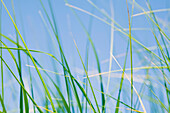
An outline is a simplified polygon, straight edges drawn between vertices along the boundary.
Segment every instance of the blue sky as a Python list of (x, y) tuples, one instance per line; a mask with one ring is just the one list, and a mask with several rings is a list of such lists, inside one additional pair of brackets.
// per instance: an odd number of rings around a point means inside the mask
[[(56, 43), (57, 41), (52, 41), (39, 13), (40, 11), (47, 22), (47, 19), (39, 1), (40, 0), (14, 0), (14, 4), (15, 10), (16, 15), (17, 25), (29, 48), (30, 49), (40, 50), (54, 54), (58, 57), (59, 52), (54, 49), (53, 42)], [(74, 38), (84, 61), (85, 57), (86, 43), (88, 38), (85, 32), (76, 17), (68, 6), (66, 6), (64, 0), (51, 0), (52, 6), (54, 10), (55, 20), (56, 20), (58, 29), (65, 55), (74, 74), (79, 76), (79, 72), (84, 69), (83, 68), (73, 41)], [(99, 58), (101, 64), (102, 72), (106, 72), (109, 71), (110, 44), (111, 38), (111, 27), (108, 25), (93, 17), (92, 17), (85, 13), (78, 10), (74, 9), (88, 31), (89, 31), (89, 26), (91, 26), (90, 34), (96, 48)], [(152, 32), (149, 30), (151, 26), (147, 20), (145, 15), (141, 15), (133, 18), (132, 23), (132, 36), (137, 40), (147, 47), (151, 47), (156, 45)], [(118, 31), (114, 31), (113, 54), (123, 68), (124, 57), (117, 57), (126, 52), (127, 42), (128, 37)], [(118, 0), (114, 0), (112, 1), (114, 12), (114, 20), (122, 26), (123, 28), (128, 29), (128, 16), (127, 12), (126, 1)], [(90, 12), (105, 20), (110, 23), (112, 22), (108, 19), (97, 10), (86, 0), (68, 0), (68, 3), (72, 5), (80, 8)], [(15, 30), (11, 21), (3, 6), (2, 8), (2, 33), (5, 35), (10, 37), (15, 40)], [(162, 28), (164, 29), (168, 36), (170, 35), (168, 32), (168, 26), (163, 26), (162, 22), (167, 23), (164, 25), (168, 25), (170, 20), (170, 13), (168, 11), (155, 13), (159, 23)], [(46, 69), (54, 71), (52, 66), (51, 59), (44, 55), (33, 53), (33, 54)], [(150, 0), (151, 6), (153, 10), (170, 8), (168, 0)], [(92, 0), (98, 7), (106, 12), (110, 17), (111, 15), (110, 0)], [(140, 63), (141, 60), (135, 52), (135, 48), (140, 49), (142, 48), (132, 40), (134, 54), (133, 55), (133, 63), (134, 67), (138, 67), (147, 65), (147, 63)], [(89, 70), (95, 75), (97, 69), (95, 57), (92, 49), (90, 45)], [(5, 58), (9, 64), (14, 67), (14, 64), (10, 61), (12, 60), (7, 51), (3, 50)], [(11, 1), (9, 0), (4, 1), (11, 15), (13, 15)], [(149, 11), (145, 0), (140, 0), (135, 1), (142, 6), (146, 10), (144, 11)], [(116, 70), (120, 69), (114, 60), (112, 60), (112, 70)], [(26, 69), (27, 67), (26, 56), (22, 53), (24, 61), (22, 63), (23, 68)], [(42, 0), (50, 16), (51, 17), (49, 6), (46, 0)], [(134, 14), (143, 12), (135, 6), (134, 9)], [(110, 87), (115, 85), (119, 79), (113, 79)], [(9, 47), (16, 47), (4, 39), (1, 39), (6, 42)], [(127, 68), (131, 67), (130, 66), (130, 55), (128, 55)], [(146, 73), (146, 72), (142, 70), (134, 73), (138, 75)], [(50, 27), (49, 23), (46, 23), (53, 37), (54, 39), (54, 35)], [(25, 73), (25, 78), (28, 79), (27, 70), (23, 70), (23, 73)], [(130, 15), (132, 6), (130, 0), (128, 2), (130, 10)], [(133, 30), (133, 28), (143, 28), (146, 30)], [(144, 51), (141, 55), (141, 58), (148, 54)], [(107, 85), (107, 77), (104, 77), (104, 84)], [(140, 83), (136, 82), (136, 86), (140, 86)], [(34, 70), (31, 68), (33, 74), (36, 74)], [(57, 71), (62, 72), (60, 69), (60, 65)], [(97, 84), (93, 86), (99, 89)], [(117, 93), (115, 93), (114, 97), (117, 97)], [(92, 21), (91, 25), (89, 25), (91, 19)], [(98, 78), (92, 78), (94, 81)], [(159, 35), (158, 31), (155, 35)], [(127, 71), (128, 75), (131, 71)], [(156, 50), (153, 51), (157, 54)], [(8, 71), (4, 72), (8, 74)], [(8, 77), (6, 79), (8, 82)], [(117, 76), (119, 76), (119, 72)]]

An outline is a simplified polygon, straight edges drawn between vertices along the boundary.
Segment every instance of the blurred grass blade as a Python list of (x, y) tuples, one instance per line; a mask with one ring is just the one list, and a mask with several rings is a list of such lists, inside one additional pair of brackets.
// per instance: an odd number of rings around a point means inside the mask
[(45, 94), (45, 105), (46, 113), (49, 113), (48, 108), (49, 110), (48, 105), (48, 98), (46, 92), (44, 92)]

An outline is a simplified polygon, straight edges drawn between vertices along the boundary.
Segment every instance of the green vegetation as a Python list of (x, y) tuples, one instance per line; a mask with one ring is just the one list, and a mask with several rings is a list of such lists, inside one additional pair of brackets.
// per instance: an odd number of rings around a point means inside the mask
[[(30, 45), (28, 46), (27, 42), (30, 38), (25, 35), (27, 31), (24, 28), (24, 24), (22, 21), (22, 26), (18, 26), (18, 24), (15, 7), (15, 1), (11, 0), (12, 12), (10, 12), (10, 8), (6, 6), (5, 1), (1, 0), (0, 9), (0, 51), (1, 65), (0, 70), (1, 86), (0, 98), (1, 112), (5, 113), (10, 112), (31, 113), (29, 112), (38, 113), (36, 112), (45, 113), (58, 113), (62, 112), (75, 113), (87, 113), (91, 112), (98, 113), (141, 112), (149, 112), (153, 113), (160, 112), (170, 112), (170, 84), (169, 80), (170, 70), (170, 58), (169, 54), (170, 40), (170, 30), (168, 25), (166, 31), (162, 28), (161, 24), (157, 18), (155, 12), (169, 11), (169, 9), (159, 10), (152, 10), (149, 0), (146, 0), (147, 7), (150, 11), (147, 11), (139, 4), (135, 0), (123, 1), (126, 5), (128, 29), (126, 29), (116, 22), (114, 17), (114, 13), (113, 0), (110, 7), (111, 12), (111, 16), (100, 8), (96, 3), (89, 0), (87, 1), (92, 7), (91, 13), (74, 5), (68, 1), (64, 0), (65, 5), (72, 13), (81, 27), (87, 39), (85, 51), (82, 51), (73, 36), (71, 37), (74, 43), (74, 47), (78, 56), (80, 63), (83, 69), (83, 76), (80, 76), (76, 73), (74, 73), (74, 68), (70, 63), (67, 55), (64, 51), (65, 47), (61, 41), (62, 37), (59, 32), (59, 28), (56, 21), (55, 10), (52, 5), (53, 0), (45, 1), (49, 4), (45, 5), (43, 0), (39, 0), (38, 2), (41, 7), (39, 11), (39, 16), (42, 21), (44, 28), (47, 33), (50, 47), (46, 47), (49, 51), (31, 49)], [(95, 20), (103, 23), (110, 27), (111, 31), (110, 42), (110, 54), (108, 60), (109, 67), (107, 72), (102, 71), (103, 64), (101, 62), (99, 53), (92, 36), (92, 24)], [(156, 45), (149, 47), (141, 42), (133, 32), (133, 25), (135, 16), (139, 16), (141, 15), (145, 15), (150, 27), (148, 32), (152, 32), (152, 37), (150, 38)], [(114, 32), (118, 32), (126, 43), (126, 45), (122, 47), (126, 47), (121, 62), (114, 54)], [(2, 11), (7, 14), (14, 27), (15, 39), (12, 38), (2, 32), (2, 26), (3, 20)], [(6, 90), (6, 84), (10, 83), (12, 77), (15, 81), (15, 86), (10, 87), (12, 92), (11, 97)], [(90, 16), (90, 20), (87, 27), (77, 12)], [(90, 74), (89, 62), (92, 59), (97, 69), (96, 73)], [(44, 66), (37, 54), (49, 59), (53, 63), (48, 63)], [(94, 10), (106, 18), (104, 19), (95, 15)], [(11, 110), (9, 106), (15, 103), (17, 108)], [(134, 14), (135, 9), (143, 12), (142, 13)], [(140, 66), (135, 62), (138, 57)], [(94, 56), (94, 58), (90, 57), (90, 50)], [(142, 74), (136, 74), (137, 71), (141, 72)], [(9, 59), (4, 58), (8, 55)], [(50, 67), (51, 69), (46, 69), (46, 67)], [(74, 56), (75, 52), (70, 56)], [(116, 79), (116, 86), (114, 83)], [(15, 89), (16, 86), (19, 90)], [(115, 49), (120, 49), (121, 45), (120, 47)]]

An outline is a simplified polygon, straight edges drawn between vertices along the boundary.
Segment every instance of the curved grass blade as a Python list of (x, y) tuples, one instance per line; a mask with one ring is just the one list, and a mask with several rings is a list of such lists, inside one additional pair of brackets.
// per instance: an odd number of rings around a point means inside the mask
[[(73, 79), (76, 83), (85, 97), (91, 108), (94, 109), (94, 108), (91, 102), (83, 88), (78, 82), (75, 78), (74, 80), (74, 77), (71, 75), (73, 78)], [(35, 52), (42, 53), (52, 57), (52, 59), (53, 57), (55, 61), (56, 60), (58, 62), (66, 69), (67, 68), (63, 65), (65, 64), (63, 64), (51, 54), (39, 51), (34, 50), (30, 50), (30, 51)], [(48, 73), (45, 72), (47, 71), (42, 70), (45, 71), (43, 72), (47, 74), (50, 79), (54, 84), (56, 86), (57, 86), (48, 74)], [(36, 65), (40, 66), (41, 68), (43, 67), (39, 64)], [(69, 71), (67, 70), (66, 70), (67, 72)], [(24, 50), (26, 49), (21, 49)], [(14, 50), (15, 50), (15, 49), (14, 48)], [(37, 63), (38, 63), (38, 62), (37, 61)], [(96, 112), (96, 111), (95, 110), (95, 112)]]
[[(63, 102), (66, 109), (68, 113), (71, 113), (70, 107), (68, 106), (66, 101), (59, 88), (55, 83), (51, 77), (50, 78), (50, 74), (49, 76), (48, 74), (39, 63), (37, 62), (35, 58), (34, 59), (35, 61), (39, 67), (42, 67), (40, 68), (44, 70), (42, 71), (47, 75), (48, 75), (49, 79), (50, 79), (57, 90), (57, 91), (61, 97), (64, 102)], [(56, 58), (52, 55), (48, 53), (47, 54), (43, 52), (39, 51), (33, 51), (35, 50), (32, 51), (31, 49), (30, 51), (39, 53), (43, 53), (50, 56), (59, 62), (59, 63), (62, 63), (58, 61), (60, 60), (55, 59)], [(57, 100), (58, 105), (60, 105), (60, 104)], [(25, 48), (24, 50), (26, 51)], [(54, 95), (53, 92), (52, 94)], [(23, 50), (22, 48), (21, 50)], [(26, 52), (26, 54), (27, 54), (27, 53)], [(63, 64), (61, 64), (61, 65), (62, 65)], [(50, 89), (49, 88), (49, 90), (50, 90)], [(51, 90), (51, 92), (52, 92), (52, 91)]]

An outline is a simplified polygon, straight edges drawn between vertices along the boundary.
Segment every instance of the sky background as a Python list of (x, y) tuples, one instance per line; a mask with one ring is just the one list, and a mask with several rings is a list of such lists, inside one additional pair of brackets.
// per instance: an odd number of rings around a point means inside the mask
[[(53, 54), (59, 59), (59, 50), (54, 47), (58, 47), (57, 42), (51, 29), (39, 0), (14, 0), (14, 6), (16, 17), (16, 23), (29, 49), (39, 50)], [(73, 73), (77, 79), (83, 80), (83, 75), (84, 73), (82, 64), (77, 51), (73, 39), (75, 41), (82, 57), (85, 61), (85, 56), (86, 46), (88, 38), (86, 34), (78, 20), (66, 3), (62, 0), (51, 0), (52, 6), (54, 13), (55, 19), (57, 23), (58, 31), (64, 52), (67, 59), (70, 67)], [(88, 32), (89, 32), (98, 54), (101, 66), (102, 73), (109, 71), (110, 46), (111, 40), (111, 27), (105, 23), (81, 11), (74, 9), (76, 13), (84, 25)], [(111, 5), (113, 10), (113, 20), (123, 27), (128, 34), (128, 16), (126, 4), (126, 0), (91, 0), (101, 10), (105, 12), (111, 17)], [(151, 21), (147, 19), (145, 15), (141, 15), (133, 17), (132, 24), (132, 36), (137, 40), (147, 47), (156, 47), (156, 42), (153, 35), (151, 31)], [(114, 29), (113, 49), (112, 53), (123, 68), (125, 54), (128, 42), (128, 37), (118, 31)], [(5, 75), (6, 87), (5, 91), (9, 99), (6, 103), (8, 106), (9, 110), (14, 111), (17, 106), (10, 105), (9, 102), (18, 101), (19, 95), (15, 95), (18, 93), (12, 93), (11, 91), (19, 92), (19, 87), (13, 77), (9, 73), (5, 66)], [(97, 10), (86, 0), (68, 0), (68, 3), (96, 15), (101, 18), (110, 23), (112, 22), (107, 18), (102, 13)], [(7, 36), (16, 41), (15, 29), (8, 15), (3, 6), (2, 7), (2, 34)], [(144, 59), (145, 55), (151, 58), (147, 52), (145, 51), (140, 52), (140, 58), (136, 51), (143, 48), (136, 43), (137, 42), (132, 41), (133, 47), (133, 66), (136, 67), (148, 66), (149, 60)], [(45, 55), (36, 53), (32, 53), (33, 56), (38, 59), (39, 62), (45, 69), (62, 73), (62, 67), (56, 61), (57, 67), (54, 70), (53, 65), (54, 61), (49, 57)], [(164, 11), (155, 13), (160, 26), (165, 32), (170, 37), (170, 11)], [(109, 94), (111, 93), (115, 97), (117, 97), (117, 90), (119, 86), (120, 76), (121, 78), (121, 71), (116, 73), (111, 73), (111, 82), (109, 86)], [(152, 10), (165, 9), (170, 9), (170, 0), (149, 0)], [(97, 74), (97, 67), (95, 57), (91, 46), (90, 44), (89, 57), (89, 75)], [(27, 88), (29, 89), (28, 82), (29, 84), (28, 68), (28, 64), (26, 56), (22, 51), (21, 55), (23, 60), (22, 63), (22, 69), (25, 82)], [(134, 77), (135, 81), (134, 84), (139, 91), (141, 83), (147, 73), (144, 69), (139, 71), (134, 71)], [(3, 54), (6, 61), (12, 68), (14, 72), (17, 72), (16, 68), (9, 53), (5, 50), (3, 50)], [(146, 0), (135, 0), (145, 11), (149, 11), (147, 5)], [(33, 80), (35, 84), (39, 84), (40, 82), (34, 68), (30, 68), (33, 75)], [(4, 2), (13, 17), (13, 14), (11, 0), (4, 0)], [(95, 88), (100, 89), (99, 84), (98, 77), (92, 77), (91, 79), (93, 83)], [(50, 9), (47, 0), (42, 0), (42, 1), (51, 19)], [(112, 70), (120, 70), (120, 69), (116, 62), (112, 59)], [(143, 12), (139, 7), (135, 6), (133, 14), (135, 14)], [(1, 39), (10, 47), (17, 47), (8, 41), (3, 38)], [(103, 75), (104, 86), (106, 87), (107, 83), (107, 78), (108, 74)], [(49, 33), (43, 22), (42, 18), (40, 14), (41, 13), (47, 23), (47, 26), (50, 32)], [(127, 64), (126, 68), (130, 68), (130, 54), (128, 54)], [(131, 15), (132, 0), (128, 0), (128, 4), (130, 9), (130, 13)], [(39, 93), (37, 92), (43, 92), (43, 88), (37, 86), (39, 90), (36, 90), (38, 97)], [(154, 76), (156, 73), (161, 74), (157, 71), (151, 71), (149, 75)], [(130, 86), (129, 81), (125, 80), (126, 85), (130, 91)], [(127, 103), (130, 96), (130, 92), (127, 98), (123, 97)], [(36, 99), (41, 105), (41, 97)], [(155, 83), (155, 87), (159, 88), (160, 87), (158, 83)], [(160, 60), (149, 59), (156, 63), (156, 62)], [(158, 30), (155, 34), (160, 38)], [(55, 74), (50, 73), (51, 76), (55, 77)], [(157, 50), (151, 50), (157, 54)], [(13, 51), (14, 54), (17, 55), (17, 51)], [(51, 33), (53, 40), (50, 38), (50, 33)], [(144, 101), (145, 105), (147, 106), (148, 103)], [(150, 107), (146, 107), (147, 110), (151, 109)], [(130, 71), (125, 72), (129, 75)], [(165, 95), (163, 94), (159, 94), (159, 91), (157, 95)], [(162, 101), (166, 101), (163, 97)], [(21, 41), (20, 39), (20, 44), (23, 45)], [(141, 79), (136, 76), (139, 76), (143, 79)], [(55, 43), (57, 45), (52, 45)], [(61, 82), (63, 80), (61, 77)], [(97, 96), (100, 98), (100, 95)], [(134, 98), (137, 99), (137, 96)], [(33, 65), (32, 63), (29, 65)], [(109, 101), (110, 103), (113, 101)], [(141, 108), (138, 110), (142, 110)]]

